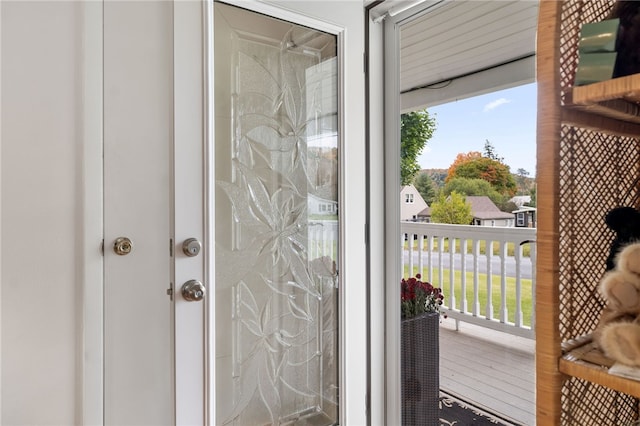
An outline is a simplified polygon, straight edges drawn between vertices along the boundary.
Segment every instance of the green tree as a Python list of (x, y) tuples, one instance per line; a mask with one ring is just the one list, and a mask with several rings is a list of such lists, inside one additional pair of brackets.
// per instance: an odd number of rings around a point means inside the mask
[(522, 168), (518, 168), (516, 172), (517, 178), (518, 188), (518, 192), (521, 194), (526, 194), (528, 189), (527, 177), (529, 176), (529, 172), (526, 169)]
[(432, 203), (436, 196), (436, 191), (435, 186), (430, 176), (427, 172), (420, 172), (416, 177), (413, 184), (428, 205)]
[(504, 158), (499, 156), (498, 155), (493, 145), (489, 140), (485, 140), (483, 156), (499, 162), (502, 163), (504, 162)]
[(429, 116), (427, 110), (406, 113), (401, 115), (401, 185), (408, 185), (412, 183), (416, 175), (420, 169), (417, 159), (421, 153), (427, 142), (432, 136), (436, 126), (435, 118)]
[(537, 187), (534, 185), (530, 191), (531, 201), (526, 205), (532, 207), (536, 207), (537, 203)]
[(486, 180), (475, 178), (467, 178), (457, 177), (448, 181), (444, 186), (443, 191), (445, 195), (449, 195), (453, 192), (467, 196), (487, 196), (497, 205), (503, 202), (505, 197), (496, 191), (494, 187)]
[(495, 205), (502, 211), (510, 213), (518, 208), (512, 201), (511, 202), (509, 197), (499, 193), (495, 189), (490, 183), (482, 179), (453, 178), (444, 186), (443, 191), (445, 195), (449, 195), (454, 191), (467, 196), (488, 196)]
[(474, 155), (465, 157), (460, 154), (455, 162), (450, 166), (447, 177), (447, 182), (455, 178), (482, 179), (488, 181), (498, 193), (509, 198), (516, 194), (517, 186), (515, 180), (508, 166), (499, 161), (487, 157)]
[(447, 169), (429, 169), (428, 173), (436, 189), (436, 191), (440, 189), (444, 186), (446, 179), (447, 173)]
[(431, 221), (437, 223), (462, 224), (469, 225), (473, 218), (471, 211), (471, 205), (465, 201), (465, 196), (454, 191), (448, 197), (441, 193), (437, 200), (431, 205)]
[(499, 193), (492, 187), (490, 183), (482, 179), (453, 178), (444, 186), (443, 191), (444, 195), (448, 195), (455, 191), (460, 194), (467, 196), (488, 196), (495, 205), (502, 211), (509, 213), (517, 209), (517, 206), (506, 196)]

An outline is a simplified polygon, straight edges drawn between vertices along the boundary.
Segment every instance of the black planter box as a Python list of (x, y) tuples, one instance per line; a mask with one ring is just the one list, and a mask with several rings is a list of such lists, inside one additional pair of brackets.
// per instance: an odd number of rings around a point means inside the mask
[(407, 426), (414, 425), (439, 426), (439, 323), (440, 319), (438, 313), (432, 313), (401, 321), (401, 378), (402, 424)]

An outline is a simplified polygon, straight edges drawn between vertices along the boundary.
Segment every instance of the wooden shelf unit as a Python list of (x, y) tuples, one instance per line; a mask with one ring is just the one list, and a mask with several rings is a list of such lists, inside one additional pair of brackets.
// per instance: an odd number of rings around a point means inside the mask
[(559, 371), (569, 376), (579, 378), (594, 383), (640, 398), (640, 387), (638, 387), (638, 381), (622, 376), (609, 373), (609, 369), (615, 364), (615, 361), (608, 358), (601, 352), (593, 342), (590, 334), (563, 344), (563, 355), (559, 362)]
[(619, 376), (609, 374), (606, 367), (580, 360), (570, 360), (563, 357), (559, 361), (559, 371), (569, 376), (579, 378), (589, 382), (598, 384), (623, 393), (628, 394), (636, 398), (640, 398), (640, 390), (638, 387), (638, 381)]
[(604, 302), (596, 289), (605, 270), (605, 261), (613, 234), (604, 224), (604, 217), (610, 209), (622, 205), (631, 205), (639, 209), (640, 143), (640, 74), (582, 86), (572, 87), (578, 59), (579, 30), (582, 23), (604, 20), (614, 0), (541, 0), (537, 44), (538, 113), (537, 181), (538, 201), (536, 311), (537, 425), (609, 425), (634, 424), (639, 418), (640, 381), (609, 374), (610, 361), (600, 353), (590, 358), (577, 355), (566, 348), (566, 342), (591, 333), (597, 324)]
[(567, 107), (593, 114), (626, 122), (640, 124), (640, 73), (635, 75), (623, 77), (583, 86), (578, 86), (570, 88), (567, 92), (565, 98), (565, 102)]

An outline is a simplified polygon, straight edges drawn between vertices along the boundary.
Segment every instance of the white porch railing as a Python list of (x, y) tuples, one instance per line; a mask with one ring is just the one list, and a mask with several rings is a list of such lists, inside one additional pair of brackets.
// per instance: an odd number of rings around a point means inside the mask
[[(520, 336), (534, 338), (535, 322), (535, 275), (536, 253), (535, 246), (536, 228), (494, 227), (403, 222), (401, 226), (403, 250), (403, 269), (405, 278), (420, 273), (423, 279), (442, 289), (445, 296), (445, 313), (457, 322), (461, 321), (468, 322)], [(527, 245), (529, 250), (523, 250)]]

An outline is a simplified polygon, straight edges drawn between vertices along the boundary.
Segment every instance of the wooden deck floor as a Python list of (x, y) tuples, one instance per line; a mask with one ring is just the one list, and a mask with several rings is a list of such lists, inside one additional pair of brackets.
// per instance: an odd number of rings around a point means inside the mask
[(535, 341), (460, 322), (458, 331), (455, 330), (455, 321), (451, 319), (444, 319), (440, 328), (440, 388), (512, 421), (529, 426), (535, 426)]

